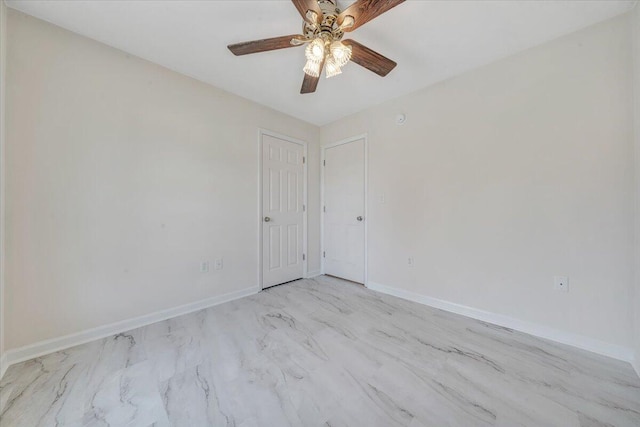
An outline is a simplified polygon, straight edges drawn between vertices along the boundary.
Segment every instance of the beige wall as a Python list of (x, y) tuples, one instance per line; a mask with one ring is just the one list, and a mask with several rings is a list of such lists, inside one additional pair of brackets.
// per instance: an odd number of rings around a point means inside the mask
[[(7, 350), (17, 347), (258, 285), (258, 127), (309, 141), (309, 270), (319, 270), (319, 173), (318, 128), (18, 12), (9, 9), (8, 84), (7, 211)], [(199, 262), (224, 257), (224, 270), (199, 273)]]
[(4, 198), (4, 175), (5, 169), (4, 165), (5, 129), (5, 82), (6, 60), (6, 19), (7, 9), (4, 1), (0, 0), (0, 378), (6, 368), (3, 357), (5, 348), (4, 343), (5, 317), (5, 299), (4, 266), (5, 250), (4, 243), (5, 239), (4, 218), (5, 205)]
[(635, 356), (634, 367), (640, 376), (640, 7), (637, 3), (631, 14), (633, 29), (633, 50), (634, 66), (633, 70), (634, 80), (634, 92), (635, 108), (634, 115), (635, 133), (634, 137), (635, 141), (635, 172), (636, 186), (635, 191), (636, 209), (635, 216), (636, 224), (635, 267), (635, 278), (634, 282), (635, 292), (635, 323), (634, 334)]
[[(597, 25), (322, 127), (321, 142), (325, 144), (368, 131), (369, 141), (369, 281), (487, 311), (628, 348), (632, 347), (630, 294), (633, 272), (633, 185), (631, 24), (627, 15)], [(552, 290), (553, 275), (570, 276), (570, 293)], [(394, 122), (397, 113), (407, 113), (407, 124), (398, 127)], [(407, 257), (414, 257), (414, 267), (408, 266)], [(385, 194), (385, 204), (379, 203), (379, 195)]]

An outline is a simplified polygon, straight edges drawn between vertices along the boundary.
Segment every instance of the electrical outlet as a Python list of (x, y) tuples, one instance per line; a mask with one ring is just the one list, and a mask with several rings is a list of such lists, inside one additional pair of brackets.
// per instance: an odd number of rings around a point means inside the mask
[(568, 292), (569, 290), (569, 278), (565, 276), (554, 276), (554, 290), (564, 292)]
[(414, 261), (413, 257), (409, 257), (407, 260), (408, 266), (412, 267), (414, 265)]
[(222, 270), (223, 268), (223, 259), (221, 258), (217, 259), (216, 258), (214, 266), (215, 270)]
[(200, 271), (201, 273), (205, 273), (209, 272), (210, 268), (209, 267), (209, 263), (208, 261), (204, 261), (200, 263)]
[(386, 200), (385, 195), (385, 193), (380, 193), (378, 196), (378, 202), (381, 204), (385, 204)]

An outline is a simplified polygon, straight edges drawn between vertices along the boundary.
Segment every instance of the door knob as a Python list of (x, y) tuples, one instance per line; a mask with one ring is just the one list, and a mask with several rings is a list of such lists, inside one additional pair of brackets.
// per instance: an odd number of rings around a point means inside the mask
[(363, 221), (363, 217), (362, 216), (358, 216), (357, 219), (357, 221)]
[(267, 216), (265, 218), (264, 216), (264, 221), (266, 222), (270, 222), (271, 220), (271, 218)]

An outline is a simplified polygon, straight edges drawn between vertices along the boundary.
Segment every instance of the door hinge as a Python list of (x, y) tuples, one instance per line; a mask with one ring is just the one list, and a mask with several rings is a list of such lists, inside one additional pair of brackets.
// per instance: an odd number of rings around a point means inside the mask
[(302, 257), (303, 261), (306, 260), (306, 255), (304, 254), (302, 254)]
[(326, 252), (324, 250), (323, 252), (323, 258), (327, 257), (326, 256)]
[(323, 160), (323, 166), (326, 166), (326, 160)]
[(323, 206), (323, 212), (326, 213), (326, 206)]
[(304, 156), (303, 156), (303, 163), (304, 165), (306, 161), (306, 157)]
[(303, 206), (303, 212), (307, 211), (306, 210), (306, 205), (303, 204), (302, 208)]

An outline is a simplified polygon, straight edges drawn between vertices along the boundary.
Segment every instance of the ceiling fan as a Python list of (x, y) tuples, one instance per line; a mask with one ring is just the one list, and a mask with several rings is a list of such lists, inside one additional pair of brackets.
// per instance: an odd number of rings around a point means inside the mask
[(387, 75), (397, 64), (393, 61), (351, 39), (342, 41), (344, 33), (352, 31), (406, 0), (358, 0), (343, 11), (339, 10), (335, 0), (291, 0), (303, 19), (303, 33), (245, 42), (229, 45), (229, 50), (236, 55), (242, 55), (299, 46), (306, 44), (305, 54), (307, 61), (304, 67), (304, 78), (300, 94), (315, 92), (323, 67), (327, 78), (340, 74), (343, 66), (350, 60), (366, 68), (383, 77)]

